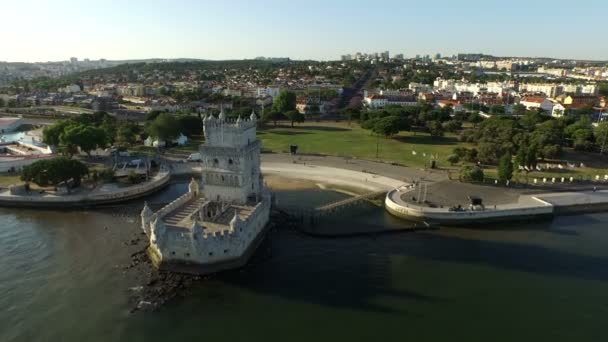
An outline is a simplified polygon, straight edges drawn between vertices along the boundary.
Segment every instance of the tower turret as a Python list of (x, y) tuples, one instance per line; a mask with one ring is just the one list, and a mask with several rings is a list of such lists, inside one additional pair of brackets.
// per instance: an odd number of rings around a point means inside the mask
[(199, 196), (198, 195), (200, 191), (200, 186), (198, 182), (193, 177), (190, 182), (188, 187), (190, 192), (194, 193), (195, 196)]
[(140, 215), (141, 217), (142, 224), (142, 228), (143, 228), (145, 233), (148, 235), (150, 234), (149, 227), (150, 221), (153, 215), (153, 213), (151, 209), (148, 205), (147, 200), (144, 205), (144, 207)]

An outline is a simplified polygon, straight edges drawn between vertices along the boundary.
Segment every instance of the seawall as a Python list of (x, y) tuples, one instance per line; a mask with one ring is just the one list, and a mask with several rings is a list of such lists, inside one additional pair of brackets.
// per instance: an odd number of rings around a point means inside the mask
[(41, 196), (31, 196), (11, 195), (8, 190), (4, 194), (0, 194), (0, 206), (5, 207), (32, 208), (64, 209), (75, 208), (85, 208), (124, 202), (144, 197), (160, 190), (167, 186), (171, 178), (170, 172), (166, 172), (158, 175), (152, 180), (146, 183), (132, 186), (112, 192), (105, 193), (78, 195), (54, 196), (53, 195)]
[(536, 220), (546, 218), (551, 218), (557, 215), (597, 212), (608, 210), (608, 191), (553, 193), (534, 195), (521, 195), (518, 202), (479, 210), (464, 209), (459, 211), (454, 211), (447, 208), (433, 208), (406, 202), (401, 198), (414, 189), (402, 187), (390, 191), (385, 198), (385, 209), (394, 216), (410, 220), (423, 221), (435, 224), (454, 225), (483, 224), (493, 222), (523, 221), (532, 219)]

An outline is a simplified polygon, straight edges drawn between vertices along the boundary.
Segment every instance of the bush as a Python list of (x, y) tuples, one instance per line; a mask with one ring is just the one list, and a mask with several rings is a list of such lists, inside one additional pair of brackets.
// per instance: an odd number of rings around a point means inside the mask
[(543, 147), (542, 152), (542, 154), (544, 158), (555, 159), (560, 158), (562, 153), (562, 149), (560, 145), (554, 144), (556, 145), (550, 145)]
[(444, 122), (442, 125), (444, 130), (450, 132), (456, 132), (462, 129), (462, 122), (461, 122), (457, 120), (449, 120), (451, 121)]
[(141, 176), (133, 171), (131, 171), (128, 176), (128, 180), (133, 184), (137, 184), (141, 182)]
[(447, 159), (448, 162), (453, 165), (458, 163), (460, 160), (460, 156), (456, 154), (452, 154), (448, 156)]
[(462, 181), (475, 182), (482, 182), (484, 179), (484, 174), (482, 169), (478, 167), (474, 166), (470, 166), (466, 165), (468, 166), (463, 166), (460, 171), (460, 180)]
[(107, 183), (112, 182), (115, 180), (114, 170), (107, 168), (100, 171), (99, 170), (98, 176), (100, 180)]
[(453, 149), (453, 154), (458, 156), (460, 160), (465, 160), (465, 161), (474, 163), (477, 162), (478, 155), (478, 151), (474, 148), (470, 149), (463, 147), (458, 147)]
[(510, 153), (507, 153), (501, 157), (499, 161), (498, 172), (498, 178), (502, 181), (504, 181), (511, 180), (513, 173), (514, 168), (513, 166), (512, 157)]

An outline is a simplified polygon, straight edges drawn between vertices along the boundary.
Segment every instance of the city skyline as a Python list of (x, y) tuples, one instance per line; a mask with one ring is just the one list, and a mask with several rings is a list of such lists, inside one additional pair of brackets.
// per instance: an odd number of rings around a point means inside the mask
[(243, 0), (235, 0), (219, 3), (184, 0), (174, 3), (162, 0), (148, 1), (89, 3), (84, 7), (77, 1), (63, 0), (50, 3), (32, 0), (4, 4), (3, 12), (7, 14), (0, 24), (1, 31), (10, 33), (4, 37), (0, 61), (17, 62), (39, 62), (67, 60), (71, 57), (115, 60), (161, 58), (188, 58), (217, 60), (254, 58), (258, 56), (287, 57), (294, 59), (336, 60), (347, 53), (385, 51), (408, 56), (431, 54), (453, 55), (460, 52), (483, 53), (499, 56), (546, 57), (565, 59), (608, 60), (608, 48), (596, 41), (596, 33), (601, 31), (602, 14), (608, 9), (608, 4), (596, 1), (586, 7), (571, 7), (564, 1), (540, 1), (533, 4), (518, 0), (510, 2), (507, 9), (476, 0), (462, 1), (456, 4), (443, 0), (429, 4), (407, 1), (389, 1), (371, 6), (361, 1), (335, 1), (329, 4), (316, 0), (311, 0), (304, 6), (272, 0), (250, 3)]

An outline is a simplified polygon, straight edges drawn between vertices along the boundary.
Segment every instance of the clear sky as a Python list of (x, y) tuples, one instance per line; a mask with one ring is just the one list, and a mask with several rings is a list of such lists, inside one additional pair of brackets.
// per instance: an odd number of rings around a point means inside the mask
[(607, 26), (608, 0), (564, 1), (522, 0), (391, 0), (377, 1), (311, 0), (301, 1), (279, 0), (92, 0), (2, 0), (0, 7), (0, 61), (34, 61), (65, 60), (71, 57), (98, 59), (175, 58), (232, 59), (252, 58), (258, 56), (289, 57), (296, 59), (338, 59), (340, 55), (357, 51), (370, 52), (389, 50), (391, 54), (403, 53), (407, 56), (440, 53), (446, 55), (461, 52), (480, 52), (503, 56), (545, 56), (549, 57), (608, 60)]

